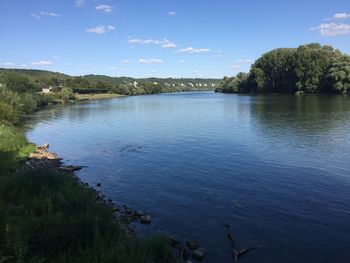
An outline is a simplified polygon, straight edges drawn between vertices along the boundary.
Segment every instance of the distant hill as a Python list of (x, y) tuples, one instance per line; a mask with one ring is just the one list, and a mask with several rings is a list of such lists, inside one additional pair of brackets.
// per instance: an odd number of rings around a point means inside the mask
[(26, 69), (14, 69), (0, 68), (0, 75), (4, 74), (5, 73), (15, 73), (20, 74), (28, 78), (33, 81), (33, 80), (37, 79), (50, 78), (57, 78), (62, 79), (70, 77), (71, 76), (62, 73), (49, 71), (44, 70)]
[[(161, 86), (166, 87), (181, 87), (190, 89), (207, 90), (214, 90), (216, 86), (219, 82), (219, 79), (214, 79), (206, 78), (208, 79), (196, 78), (142, 78), (120, 77), (114, 77), (103, 75), (95, 75), (91, 74), (89, 75), (79, 76), (88, 81), (91, 86), (95, 86), (99, 82), (105, 82), (113, 86), (124, 84), (144, 83), (156, 83)], [(20, 74), (34, 82), (40, 82), (54, 78), (62, 81), (66, 79), (73, 78), (79, 78), (76, 76), (71, 76), (66, 74), (44, 70), (26, 69), (14, 69), (0, 68), (0, 76), (9, 73), (15, 73)]]

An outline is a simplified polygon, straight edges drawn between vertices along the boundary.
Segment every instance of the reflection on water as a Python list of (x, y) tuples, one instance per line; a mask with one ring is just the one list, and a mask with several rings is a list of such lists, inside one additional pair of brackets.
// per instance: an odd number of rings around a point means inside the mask
[(94, 184), (101, 182), (104, 193), (116, 201), (151, 213), (154, 220), (149, 227), (138, 226), (138, 231), (144, 235), (158, 233), (173, 234), (180, 238), (195, 238), (210, 251), (205, 262), (232, 262), (224, 225), (229, 222), (241, 246), (267, 245), (268, 249), (253, 252), (241, 260), (245, 262), (349, 262), (350, 226), (350, 165), (349, 161), (350, 147), (350, 98), (343, 96), (244, 96), (207, 93), (183, 93), (121, 98), (62, 107), (52, 107), (29, 116), (25, 125), (29, 139), (39, 144), (50, 142), (53, 150), (70, 163), (90, 166), (77, 174), (82, 180)]

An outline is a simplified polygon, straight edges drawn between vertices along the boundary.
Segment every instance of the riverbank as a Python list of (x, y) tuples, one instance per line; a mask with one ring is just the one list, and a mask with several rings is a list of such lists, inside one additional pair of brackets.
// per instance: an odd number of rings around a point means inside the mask
[(75, 96), (77, 101), (83, 101), (94, 100), (109, 99), (113, 98), (124, 97), (125, 95), (116, 94), (110, 93), (102, 93), (98, 94), (76, 94)]
[[(0, 153), (1, 157), (0, 170), (0, 259), (7, 262), (133, 262), (176, 262), (172, 251), (165, 237), (157, 237), (146, 240), (130, 235), (116, 215), (112, 204), (107, 202), (98, 192), (80, 181), (73, 173), (74, 167), (62, 166), (59, 157), (45, 150), (45, 147), (34, 148), (16, 128), (3, 125), (0, 128)], [(36, 155), (26, 161), (26, 157), (34, 150)], [(47, 156), (42, 158), (38, 156), (40, 151)], [(47, 166), (35, 164), (40, 163), (52, 163)]]

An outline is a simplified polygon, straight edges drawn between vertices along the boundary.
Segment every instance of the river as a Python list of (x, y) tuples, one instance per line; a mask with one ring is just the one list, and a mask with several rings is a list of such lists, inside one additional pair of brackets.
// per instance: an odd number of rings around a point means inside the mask
[(149, 226), (136, 225), (139, 235), (170, 234), (180, 239), (188, 238), (196, 240), (209, 251), (204, 262), (232, 262), (230, 248), (226, 235), (225, 224), (230, 224), (238, 245), (243, 247), (264, 246), (268, 248), (250, 252), (242, 257), (241, 262), (279, 262), (290, 263), (313, 262), (330, 262), (345, 263), (350, 261), (350, 96), (292, 96), (288, 95), (258, 96), (219, 94), (211, 92), (194, 92), (115, 98), (65, 106), (49, 107), (29, 116), (25, 122), (28, 139), (37, 144), (51, 143), (50, 150), (57, 153), (69, 164), (89, 166), (77, 173), (81, 180), (93, 185), (101, 181), (103, 193), (118, 204), (123, 204), (150, 213), (153, 220)]

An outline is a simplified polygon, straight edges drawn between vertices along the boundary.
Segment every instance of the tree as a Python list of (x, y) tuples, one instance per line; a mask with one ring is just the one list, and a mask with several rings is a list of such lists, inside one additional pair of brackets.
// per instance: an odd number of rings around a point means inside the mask
[(217, 91), (225, 92), (240, 93), (254, 92), (263, 93), (294, 93), (297, 91), (302, 91), (308, 93), (325, 93), (340, 92), (344, 93), (348, 92), (350, 83), (349, 77), (350, 67), (350, 57), (329, 46), (322, 46), (316, 43), (310, 43), (312, 44), (299, 46), (298, 48), (281, 48), (273, 50), (262, 55), (252, 66), (248, 76), (242, 76), (240, 72), (236, 77), (230, 78), (225, 77), (221, 82)]
[(4, 83), (8, 89), (9, 89), (16, 92), (21, 93), (35, 91), (35, 88), (33, 84), (31, 83), (30, 83), (29, 79), (19, 74), (15, 73), (7, 73), (4, 77)]
[(125, 84), (121, 84), (116, 86), (115, 91), (117, 94), (126, 95), (131, 95), (131, 92), (129, 86)]
[(328, 82), (334, 92), (339, 93), (348, 93), (350, 89), (350, 59), (345, 60), (345, 58), (343, 61), (335, 62), (329, 70), (327, 76)]
[(96, 84), (96, 90), (100, 90), (100, 92), (106, 92), (111, 91), (112, 87), (108, 82), (104, 81), (98, 81)]
[(65, 87), (64, 89), (63, 87), (61, 91), (57, 93), (58, 98), (64, 101), (74, 100), (75, 98), (75, 96), (72, 90), (73, 89), (67, 88)]

